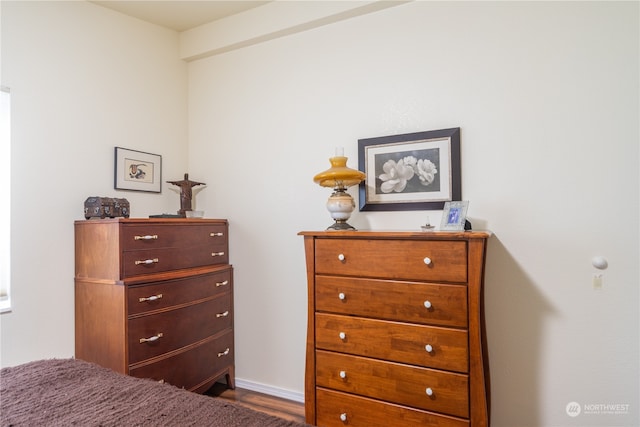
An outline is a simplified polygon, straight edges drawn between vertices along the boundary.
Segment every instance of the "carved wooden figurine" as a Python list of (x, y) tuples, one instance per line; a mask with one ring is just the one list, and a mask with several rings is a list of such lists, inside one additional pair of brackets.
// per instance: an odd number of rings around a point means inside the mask
[(178, 211), (178, 215), (185, 216), (186, 211), (192, 211), (192, 200), (193, 196), (192, 189), (194, 186), (201, 185), (207, 185), (204, 183), (189, 180), (188, 172), (184, 174), (184, 179), (179, 181), (168, 181), (166, 182), (181, 187), (180, 195), (181, 207)]

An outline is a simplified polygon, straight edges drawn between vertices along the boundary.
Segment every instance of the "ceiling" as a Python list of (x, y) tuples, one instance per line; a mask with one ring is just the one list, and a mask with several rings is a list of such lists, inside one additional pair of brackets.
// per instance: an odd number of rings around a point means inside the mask
[(142, 20), (178, 31), (183, 31), (263, 5), (269, 1), (223, 0), (198, 0), (194, 1), (188, 0), (101, 0), (89, 0), (93, 3), (122, 13)]

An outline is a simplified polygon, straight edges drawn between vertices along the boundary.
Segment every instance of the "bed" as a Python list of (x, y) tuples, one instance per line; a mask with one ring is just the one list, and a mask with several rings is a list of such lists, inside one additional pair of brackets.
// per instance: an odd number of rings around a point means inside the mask
[(31, 362), (13, 367), (3, 368), (0, 372), (0, 426), (7, 426), (172, 426), (279, 427), (300, 427), (306, 425), (286, 420), (253, 410), (223, 399), (194, 393), (167, 384), (163, 384), (147, 379), (140, 379), (120, 374), (106, 368), (77, 359), (51, 359)]

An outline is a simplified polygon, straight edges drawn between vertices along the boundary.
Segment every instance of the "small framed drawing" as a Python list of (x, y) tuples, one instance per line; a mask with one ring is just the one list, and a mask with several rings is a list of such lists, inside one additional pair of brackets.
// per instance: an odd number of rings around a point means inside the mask
[(469, 201), (455, 201), (453, 202), (446, 202), (444, 208), (441, 223), (440, 230), (445, 231), (464, 231), (464, 229)]
[(160, 193), (161, 191), (162, 156), (158, 155), (119, 147), (115, 147), (115, 162), (114, 189)]
[(460, 136), (460, 128), (451, 128), (438, 130), (363, 139), (358, 140), (358, 165), (360, 170), (366, 174), (365, 180), (360, 184), (359, 195), (360, 211), (441, 210), (447, 201), (461, 201)]

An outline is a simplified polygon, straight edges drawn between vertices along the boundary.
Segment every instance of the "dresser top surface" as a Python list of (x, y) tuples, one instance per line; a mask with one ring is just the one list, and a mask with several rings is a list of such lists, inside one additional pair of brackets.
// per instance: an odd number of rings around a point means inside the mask
[(429, 239), (438, 240), (459, 239), (463, 240), (470, 239), (488, 239), (493, 234), (489, 231), (461, 231), (457, 232), (447, 231), (426, 231), (428, 232), (416, 231), (386, 230), (356, 230), (340, 231), (331, 230), (327, 231), (302, 231), (297, 234), (307, 237), (332, 238), (376, 238), (383, 239), (387, 238), (412, 239)]
[(74, 224), (111, 223), (134, 224), (171, 224), (175, 225), (180, 224), (213, 224), (211, 223), (220, 224), (226, 224), (229, 222), (225, 219), (194, 218), (128, 218), (118, 217), (116, 218), (106, 218), (102, 219), (98, 218), (93, 218), (86, 220), (76, 220)]

